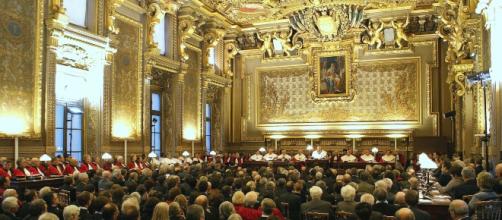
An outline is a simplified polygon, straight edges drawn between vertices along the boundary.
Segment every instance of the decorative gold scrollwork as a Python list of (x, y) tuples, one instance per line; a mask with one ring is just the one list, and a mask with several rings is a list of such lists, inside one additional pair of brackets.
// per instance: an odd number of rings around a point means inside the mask
[(455, 79), (454, 79), (457, 86), (456, 92), (455, 92), (457, 96), (463, 96), (465, 93), (465, 86), (464, 84), (465, 80), (465, 76), (463, 72), (460, 72), (455, 75)]

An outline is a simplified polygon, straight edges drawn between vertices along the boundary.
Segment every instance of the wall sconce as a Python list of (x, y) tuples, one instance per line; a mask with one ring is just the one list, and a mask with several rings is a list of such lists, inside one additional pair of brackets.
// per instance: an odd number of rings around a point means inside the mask
[(52, 158), (47, 154), (43, 154), (39, 159), (39, 161), (44, 162), (48, 162), (52, 160)]
[[(15, 137), (14, 138), (14, 157), (16, 162), (18, 162), (17, 161), (19, 157), (19, 137), (23, 135), (26, 131), (27, 125), (26, 121), (20, 116), (14, 115), (10, 115), (8, 116), (0, 116), (0, 133), (3, 133), (9, 136)], [(15, 163), (14, 162), (14, 167), (17, 167), (17, 163)]]
[(106, 161), (107, 160), (111, 160), (112, 159), (112, 155), (106, 152), (102, 155), (102, 157), (101, 158)]
[(313, 150), (314, 143), (314, 139), (317, 139), (321, 137), (320, 135), (314, 134), (308, 134), (310, 135), (306, 135), (305, 138), (310, 139), (310, 143), (311, 141), (310, 145), (312, 148)]
[(132, 130), (128, 123), (125, 121), (119, 121), (115, 124), (114, 125), (112, 131), (112, 135), (120, 139), (123, 139), (124, 143), (124, 163), (128, 164), (127, 163), (127, 154), (128, 150), (127, 141), (130, 136), (132, 132)]
[(261, 153), (265, 153), (266, 151), (267, 150), (263, 147), (260, 147), (259, 150)]
[(190, 153), (188, 151), (184, 151), (182, 154), (183, 158), (184, 156), (185, 158), (190, 156)]
[(376, 155), (378, 152), (378, 148), (377, 147), (373, 147), (372, 149), (371, 147), (371, 151), (376, 157)]
[(185, 141), (186, 140), (191, 141), (191, 155), (194, 155), (195, 148), (194, 147), (194, 142), (196, 138), (196, 133), (194, 128), (192, 127), (188, 127), (190, 128), (186, 128), (183, 133)]

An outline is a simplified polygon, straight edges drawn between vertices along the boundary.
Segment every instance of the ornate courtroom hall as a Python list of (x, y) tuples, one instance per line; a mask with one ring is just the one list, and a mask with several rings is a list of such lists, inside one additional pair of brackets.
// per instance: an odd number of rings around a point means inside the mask
[(0, 0), (0, 220), (502, 220), (502, 0)]

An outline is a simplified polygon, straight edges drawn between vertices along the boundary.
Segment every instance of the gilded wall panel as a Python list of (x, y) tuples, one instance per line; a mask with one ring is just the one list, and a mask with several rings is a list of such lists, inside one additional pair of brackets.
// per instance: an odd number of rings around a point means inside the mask
[[(117, 51), (114, 57), (112, 83), (112, 135), (115, 137), (129, 133), (130, 137), (138, 140), (142, 133), (141, 123), (142, 115), (142, 34), (143, 33), (141, 24), (122, 16), (118, 16), (117, 25), (121, 31), (121, 34), (117, 35)], [(120, 130), (125, 128), (125, 130)]]
[(268, 125), (278, 123), (291, 123), (295, 124), (314, 123), (342, 123), (361, 122), (376, 123), (397, 122), (417, 124), (421, 122), (420, 108), (420, 58), (405, 59), (385, 60), (364, 62), (359, 64), (353, 74), (353, 86), (355, 93), (353, 101), (329, 101), (316, 103), (310, 95), (312, 86), (309, 80), (309, 72), (305, 66), (281, 68), (277, 67), (263, 69), (257, 69), (257, 114), (258, 125)]
[(200, 123), (202, 119), (201, 114), (200, 116), (201, 108), (201, 75), (201, 52), (197, 50), (193, 49), (188, 49), (187, 52), (190, 58), (187, 62), (188, 66), (187, 72), (184, 78), (184, 93), (183, 116), (183, 136), (186, 137), (187, 133), (195, 133), (195, 138), (200, 140), (201, 128)]
[(40, 137), (41, 125), (41, 56), (40, 44), (42, 35), (41, 27), (43, 8), (43, 1), (21, 0), (4, 0), (0, 2), (0, 114), (1, 123), (16, 123), (29, 137)]

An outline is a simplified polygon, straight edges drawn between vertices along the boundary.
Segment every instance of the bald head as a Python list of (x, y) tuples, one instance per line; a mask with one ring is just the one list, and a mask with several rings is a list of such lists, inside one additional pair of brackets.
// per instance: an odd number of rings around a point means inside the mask
[(464, 217), (468, 216), (469, 212), (469, 208), (465, 201), (461, 200), (454, 200), (450, 203), (449, 207), (449, 211), (450, 215), (454, 220), (463, 218)]
[(498, 177), (502, 177), (502, 163), (498, 163), (500, 164), (497, 164), (495, 170), (497, 178)]
[(204, 208), (206, 208), (208, 205), (208, 200), (207, 196), (203, 195), (198, 196), (195, 200), (194, 203), (195, 204), (202, 206)]
[(400, 208), (395, 214), (397, 220), (415, 220), (415, 217), (411, 209), (407, 208)]
[(395, 194), (394, 203), (397, 205), (406, 205), (405, 197), (405, 193), (401, 191)]

